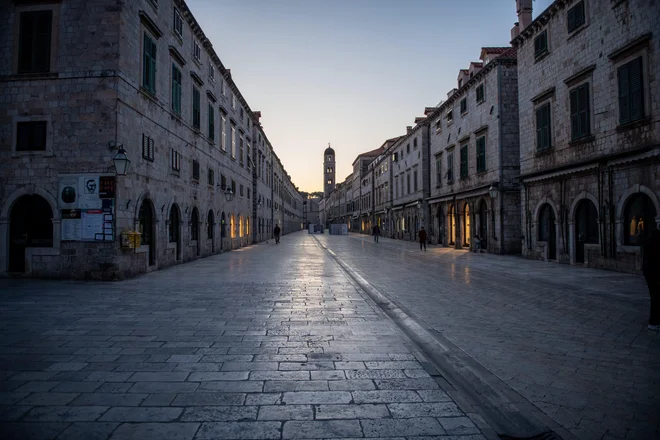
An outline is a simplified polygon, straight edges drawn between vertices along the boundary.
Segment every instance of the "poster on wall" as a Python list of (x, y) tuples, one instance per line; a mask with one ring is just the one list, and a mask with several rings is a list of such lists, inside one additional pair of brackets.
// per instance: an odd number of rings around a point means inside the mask
[(58, 200), (58, 205), (59, 209), (78, 209), (77, 201), (78, 201), (79, 176), (68, 176), (66, 177), (60, 177), (59, 183)]
[(58, 203), (62, 213), (61, 236), (63, 241), (114, 241), (114, 214), (115, 176), (81, 175), (60, 175), (59, 180), (59, 186)]
[(80, 241), (82, 235), (81, 210), (75, 209), (61, 210), (61, 241)]
[(101, 199), (99, 195), (99, 176), (90, 176), (88, 177), (81, 177), (79, 180), (79, 189), (80, 195), (78, 201), (79, 208), (84, 209), (101, 209), (102, 205)]

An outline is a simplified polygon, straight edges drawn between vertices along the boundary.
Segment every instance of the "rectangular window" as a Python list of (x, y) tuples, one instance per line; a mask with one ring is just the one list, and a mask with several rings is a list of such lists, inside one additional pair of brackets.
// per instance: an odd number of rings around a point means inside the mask
[(618, 68), (618, 78), (619, 120), (619, 124), (621, 125), (636, 121), (645, 118), (644, 104), (643, 67), (642, 57), (639, 57)]
[(250, 170), (251, 168), (251, 146), (249, 142), (247, 142), (247, 169)]
[(453, 120), (453, 110), (449, 110), (446, 117), (447, 119), (447, 123), (451, 123)]
[(435, 123), (436, 133), (437, 133), (441, 132), (442, 128), (442, 120), (440, 119)]
[(144, 36), (143, 49), (143, 87), (148, 91), (155, 94), (156, 90), (156, 44), (145, 32)]
[(468, 145), (466, 144), (460, 148), (460, 178), (466, 178), (468, 175)]
[(215, 182), (214, 177), (214, 170), (210, 168), (208, 170), (208, 184), (212, 186), (213, 186)]
[(585, 8), (584, 1), (579, 1), (575, 6), (568, 10), (567, 15), (567, 20), (568, 32), (570, 33), (577, 29), (585, 23)]
[(249, 188), (247, 188), (247, 199), (250, 199), (251, 197), (251, 189)]
[(172, 148), (171, 161), (171, 166), (172, 170), (177, 172), (180, 171), (180, 166), (181, 158), (180, 153), (173, 149)]
[(176, 8), (174, 8), (173, 17), (173, 30), (176, 35), (181, 38), (182, 38), (183, 30), (183, 21), (181, 16), (179, 12)]
[(195, 41), (193, 41), (193, 56), (196, 61), (201, 61), (201, 49), (199, 44)]
[(200, 176), (200, 165), (198, 161), (194, 160), (193, 161), (192, 172), (192, 176), (193, 180), (199, 180)]
[(406, 174), (407, 190), (407, 194), (410, 194), (411, 192), (411, 177), (409, 172), (407, 173)]
[(43, 11), (23, 12), (20, 15), (20, 25), (18, 59), (18, 73), (41, 73), (50, 71), (51, 43), (52, 21), (52, 10)]
[(453, 151), (452, 153), (448, 153), (447, 160), (447, 181), (451, 183), (454, 179), (453, 170)]
[(571, 125), (571, 140), (577, 140), (590, 135), (589, 84), (585, 83), (570, 91), (570, 103)]
[(215, 79), (215, 68), (211, 63), (211, 61), (209, 61), (209, 77), (213, 82)]
[(172, 111), (179, 115), (181, 114), (182, 88), (182, 75), (180, 71), (173, 62), (172, 67), (172, 91), (171, 101)]
[(485, 100), (484, 85), (485, 84), (480, 84), (476, 89), (476, 102), (479, 103), (484, 101)]
[(413, 141), (413, 148), (417, 148), (417, 139), (416, 137)]
[(441, 164), (442, 166), (441, 156), (437, 156), (436, 159), (436, 185), (438, 188), (441, 184), (442, 178), (442, 171)]
[(463, 114), (467, 112), (467, 98), (463, 98), (460, 102), (460, 110), (461, 114)]
[(476, 139), (476, 146), (477, 168), (478, 173), (486, 171), (486, 150), (485, 152), (486, 144), (486, 139), (484, 135)]
[(551, 123), (550, 102), (536, 109), (536, 121), (537, 143), (537, 150), (542, 151), (551, 148)]
[(17, 122), (17, 138), (16, 151), (46, 151), (47, 129), (47, 121), (31, 121), (29, 122)]
[(200, 92), (197, 87), (193, 85), (192, 98), (192, 122), (193, 128), (198, 129), (200, 128)]
[(547, 30), (543, 30), (535, 39), (534, 42), (535, 58), (538, 59), (548, 53)]
[(243, 197), (244, 193), (244, 188), (243, 184), (240, 184), (239, 188), (240, 192), (240, 196)]
[(414, 190), (415, 192), (418, 191), (418, 172), (415, 170), (413, 174), (413, 180)]
[(210, 140), (214, 140), (215, 136), (215, 129), (214, 112), (214, 108), (211, 102), (208, 105), (208, 136)]
[(232, 92), (231, 101), (231, 105), (234, 110), (236, 107), (236, 98), (234, 94)]
[(227, 187), (227, 181), (226, 176), (225, 176), (221, 174), (221, 189), (224, 191)]
[(233, 180), (232, 179), (231, 186), (231, 190), (233, 194), (236, 194), (236, 182)]
[(236, 129), (234, 124), (232, 124), (231, 131), (230, 136), (231, 134), (231, 156), (234, 160), (236, 157)]
[(244, 141), (243, 134), (239, 132), (239, 163), (242, 167), (244, 164)]
[(142, 157), (147, 160), (153, 162), (155, 159), (155, 146), (154, 139), (144, 134), (143, 133), (142, 142)]
[(221, 127), (221, 136), (220, 141), (221, 149), (226, 152), (227, 145), (226, 140), (226, 118), (224, 114), (221, 114), (220, 123)]

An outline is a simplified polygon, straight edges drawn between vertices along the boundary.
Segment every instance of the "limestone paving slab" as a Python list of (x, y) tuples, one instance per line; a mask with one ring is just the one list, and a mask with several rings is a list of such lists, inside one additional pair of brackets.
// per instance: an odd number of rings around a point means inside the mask
[[(103, 439), (208, 439), (363, 438), (367, 436), (445, 435), (448, 431), (435, 419), (415, 417), (421, 423), (404, 434), (411, 408), (395, 406), (395, 420), (389, 404), (454, 404), (448, 395), (418, 393), (439, 391), (394, 327), (317, 242), (306, 234), (294, 234), (277, 246), (259, 245), (150, 273), (135, 279), (112, 283), (74, 283), (34, 280), (0, 280), (0, 352), (16, 357), (0, 366), (0, 430), (17, 434), (10, 438), (48, 437)], [(468, 421), (455, 423), (455, 433), (470, 429), (469, 418), (460, 410), (456, 416)], [(428, 415), (447, 414), (438, 408), (425, 410)], [(375, 420), (389, 420), (391, 425), (366, 423)]]

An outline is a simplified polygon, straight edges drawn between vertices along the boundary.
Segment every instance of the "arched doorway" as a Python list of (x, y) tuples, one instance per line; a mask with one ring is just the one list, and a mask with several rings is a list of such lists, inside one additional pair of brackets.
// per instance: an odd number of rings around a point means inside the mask
[(196, 207), (194, 207), (191, 214), (190, 225), (191, 223), (191, 241), (195, 241), (196, 245), (196, 255), (199, 256), (200, 254), (200, 250), (199, 223), (199, 215), (198, 211)]
[(181, 250), (180, 217), (180, 211), (177, 205), (173, 204), (170, 210), (169, 217), (169, 243), (176, 243), (175, 256), (176, 260), (181, 260)]
[(546, 203), (541, 207), (539, 215), (539, 225), (538, 240), (547, 242), (548, 250), (547, 259), (554, 260), (557, 258), (556, 253), (556, 219), (554, 211), (550, 205)]
[(33, 247), (53, 247), (53, 225), (52, 221), (53, 213), (50, 204), (42, 197), (38, 195), (24, 195), (17, 200), (12, 207), (10, 216), (9, 255), (9, 272), (25, 273), (26, 267), (26, 248)]
[(463, 232), (464, 240), (464, 246), (470, 248), (471, 242), (471, 224), (469, 204), (466, 202), (465, 204), (463, 220), (463, 226), (464, 234)]
[(485, 201), (482, 199), (479, 205), (478, 223), (477, 228), (479, 236), (482, 249), (487, 249), (488, 230), (487, 206)]
[(575, 214), (575, 261), (578, 263), (584, 263), (584, 259), (585, 253), (584, 248), (586, 243), (599, 243), (598, 217), (597, 210), (593, 202), (588, 199), (582, 199), (577, 206)]
[(455, 245), (456, 237), (456, 223), (455, 208), (453, 203), (449, 205), (448, 214), (449, 218), (448, 225), (449, 226), (448, 235), (449, 245)]
[(152, 202), (148, 199), (144, 199), (139, 210), (139, 231), (141, 234), (141, 245), (148, 245), (148, 265), (151, 266), (155, 265), (156, 253), (155, 244), (156, 246), (155, 233), (154, 210)]
[(639, 192), (632, 195), (626, 202), (624, 210), (624, 245), (640, 246), (651, 231), (656, 227), (655, 220), (657, 213), (653, 202), (647, 194)]
[(212, 241), (211, 242), (211, 252), (215, 252), (214, 233), (214, 215), (213, 210), (209, 210), (207, 217), (207, 239)]

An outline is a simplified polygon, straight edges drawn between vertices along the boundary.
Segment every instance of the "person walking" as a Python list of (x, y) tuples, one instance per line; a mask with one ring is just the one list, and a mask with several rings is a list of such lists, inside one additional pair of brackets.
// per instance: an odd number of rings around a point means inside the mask
[(380, 230), (379, 226), (377, 224), (375, 225), (374, 225), (372, 229), (373, 229), (374, 242), (378, 243), (379, 242)]
[(643, 273), (649, 290), (650, 298), (650, 313), (648, 329), (655, 331), (660, 331), (660, 238), (660, 229), (655, 228), (645, 242), (642, 249), (643, 267)]
[(475, 234), (475, 239), (474, 252), (477, 253), (481, 253), (481, 239), (479, 235), (477, 234)]
[(422, 250), (426, 251), (426, 247), (427, 235), (425, 230), (423, 226), (418, 233), (418, 234), (420, 246), (420, 250)]
[(280, 240), (280, 235), (281, 231), (280, 228), (278, 224), (276, 224), (273, 231), (275, 238), (276, 244), (279, 244)]

